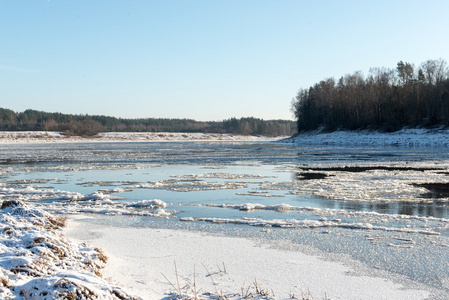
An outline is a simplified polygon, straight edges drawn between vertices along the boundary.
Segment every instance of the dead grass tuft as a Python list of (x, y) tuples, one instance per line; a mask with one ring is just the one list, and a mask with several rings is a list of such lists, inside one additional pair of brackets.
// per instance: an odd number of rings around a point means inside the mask
[(20, 294), (21, 295), (23, 296), (25, 300), (29, 300), (28, 293), (25, 289), (21, 289)]
[[(218, 289), (219, 284), (217, 282), (214, 278), (214, 276), (224, 276), (224, 274), (228, 274), (224, 262), (221, 266), (217, 265), (218, 271), (212, 272), (209, 271), (206, 266), (203, 266), (207, 273), (206, 277), (209, 277), (214, 288), (215, 292), (208, 292), (206, 289), (198, 288), (196, 284), (196, 271), (194, 266), (193, 285), (192, 287), (191, 280), (186, 279), (186, 283), (183, 287), (180, 283), (177, 265), (174, 261), (176, 281), (175, 282), (171, 281), (163, 274), (162, 275), (172, 287), (174, 291), (173, 290), (169, 299), (186, 300), (209, 300), (213, 299), (218, 300), (225, 300), (234, 299), (236, 296), (246, 300), (274, 300), (276, 296), (275, 295), (274, 290), (263, 286), (255, 280), (247, 286), (242, 285), (240, 293), (223, 293), (223, 291)], [(301, 295), (297, 296), (293, 293), (289, 293), (289, 300), (315, 300), (310, 291), (305, 292), (301, 291)], [(329, 300), (326, 294), (322, 300)]]
[(59, 216), (61, 217), (49, 217), (48, 220), (51, 225), (50, 228), (58, 229), (59, 228), (65, 227), (67, 222), (67, 217), (63, 217)]
[(63, 277), (56, 282), (53, 287), (57, 290), (57, 294), (63, 299), (97, 299), (98, 295), (94, 292), (88, 288), (80, 284), (74, 282), (70, 280), (65, 277)]
[(1, 209), (4, 209), (8, 207), (13, 207), (22, 206), (25, 204), (19, 200), (12, 199), (14, 200), (5, 200), (2, 202)]
[(10, 236), (13, 235), (15, 230), (13, 229), (15, 228), (9, 227), (5, 227), (4, 229), (3, 227), (3, 231), (6, 235)]
[(6, 277), (2, 277), (0, 280), (0, 285), (3, 287), (9, 288), (10, 286), (9, 279)]
[(94, 248), (95, 251), (98, 252), (98, 259), (104, 263), (107, 263), (108, 259), (108, 258), (104, 253), (104, 251), (100, 248)]
[(139, 298), (131, 297), (123, 292), (119, 290), (112, 290), (111, 293), (113, 296), (114, 297), (120, 300), (136, 300)]

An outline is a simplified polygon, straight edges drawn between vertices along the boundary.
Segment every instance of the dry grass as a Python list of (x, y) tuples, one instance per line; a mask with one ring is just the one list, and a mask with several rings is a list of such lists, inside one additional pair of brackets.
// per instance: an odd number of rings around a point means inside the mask
[[(87, 284), (84, 280), (85, 273), (81, 269), (87, 270), (102, 278), (100, 271), (104, 266), (108, 259), (101, 248), (92, 248), (86, 245), (77, 248), (66, 240), (60, 231), (56, 229), (65, 225), (66, 217), (56, 217), (44, 211), (30, 208), (21, 201), (14, 199), (0, 201), (1, 209), (7, 210), (9, 216), (5, 217), (4, 227), (0, 228), (0, 233), (4, 236), (3, 243), (11, 244), (18, 249), (17, 256), (26, 255), (26, 259), (12, 265), (9, 269), (10, 275), (6, 276), (0, 276), (0, 289), (5, 296), (4, 290), (8, 290), (21, 299), (40, 299), (44, 297), (50, 299), (82, 299), (88, 300), (103, 298), (104, 290), (97, 290), (97, 286)], [(52, 278), (45, 278), (49, 276), (55, 276), (59, 271), (68, 267), (72, 267), (82, 272), (80, 279), (68, 278), (63, 277), (56, 281)], [(112, 299), (125, 299), (130, 300), (135, 298), (130, 296), (119, 287), (111, 284), (109, 292)], [(30, 281), (41, 278), (47, 281), (48, 285), (33, 285), (32, 288), (22, 289), (15, 287), (18, 280)]]
[(67, 217), (63, 217), (59, 216), (60, 217), (49, 217), (48, 220), (51, 225), (50, 228), (56, 229), (61, 228), (66, 226), (67, 221)]
[(24, 203), (20, 202), (22, 201), (16, 200), (4, 200), (2, 203), (1, 207), (0, 208), (3, 209), (7, 208), (8, 207), (13, 207), (18, 206)]
[(99, 298), (97, 294), (88, 288), (80, 284), (74, 282), (64, 277), (56, 282), (53, 287), (57, 290), (58, 295), (63, 299), (94, 299)]
[[(238, 293), (223, 293), (223, 291), (218, 289), (218, 285), (213, 276), (224, 276), (224, 274), (228, 274), (224, 262), (221, 266), (217, 265), (218, 270), (214, 272), (210, 272), (207, 267), (203, 265), (208, 277), (209, 277), (214, 288), (214, 292), (207, 292), (207, 290), (202, 288), (198, 289), (196, 282), (196, 270), (194, 265), (193, 285), (189, 280), (183, 287), (180, 283), (178, 269), (175, 261), (174, 262), (176, 282), (170, 281), (163, 273), (162, 275), (172, 287), (174, 291), (172, 293), (171, 299), (190, 300), (209, 300), (213, 299), (220, 300), (241, 299), (250, 300), (271, 300), (276, 299), (273, 289), (264, 287), (254, 279), (255, 280), (246, 287), (244, 283)], [(301, 291), (299, 296), (289, 292), (289, 300), (316, 300), (319, 298), (314, 298), (309, 290), (306, 292)], [(325, 297), (320, 299), (325, 300), (329, 300), (326, 294)]]
[(10, 286), (9, 279), (6, 277), (2, 277), (0, 280), (0, 286), (3, 287), (9, 288)]
[(94, 249), (98, 254), (97, 256), (99, 260), (103, 262), (103, 263), (107, 263), (108, 259), (108, 258), (104, 253), (104, 251), (100, 248), (94, 248)]

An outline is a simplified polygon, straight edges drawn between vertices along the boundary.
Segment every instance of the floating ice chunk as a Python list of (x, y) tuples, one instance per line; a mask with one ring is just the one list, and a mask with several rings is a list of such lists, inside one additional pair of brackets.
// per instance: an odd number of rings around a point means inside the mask
[(237, 189), (246, 188), (248, 184), (236, 182), (229, 182), (221, 183), (201, 181), (196, 179), (178, 179), (174, 179), (164, 180), (131, 186), (130, 188), (160, 189), (171, 190), (171, 191), (182, 192), (201, 191), (212, 190)]
[(151, 213), (155, 216), (162, 217), (168, 217), (172, 215), (172, 213), (164, 209), (156, 209), (156, 210)]
[(265, 205), (252, 203), (246, 203), (239, 206), (239, 209), (243, 211), (249, 211), (258, 209), (262, 209), (266, 207)]
[(106, 195), (101, 192), (96, 192), (89, 194), (84, 197), (84, 200), (97, 200), (110, 199), (110, 196), (108, 195)]
[(274, 210), (283, 212), (281, 211), (289, 211), (293, 209), (294, 208), (290, 205), (282, 203), (282, 204), (270, 206), (268, 207), (273, 209)]
[(12, 188), (1, 188), (0, 191), (2, 194), (10, 194), (14, 193), (15, 190)]
[(153, 199), (155, 200), (144, 200), (133, 203), (127, 205), (127, 207), (141, 207), (158, 208), (164, 208), (167, 206), (166, 203), (161, 200), (157, 199)]
[(62, 200), (75, 201), (83, 200), (85, 198), (82, 194), (78, 193), (71, 193), (73, 194), (68, 194), (59, 198)]
[(112, 189), (101, 189), (100, 192), (108, 194), (117, 193), (121, 193), (125, 192), (125, 190), (121, 188), (114, 188)]
[(23, 192), (26, 193), (35, 193), (37, 190), (31, 186), (28, 186), (28, 188), (27, 186)]

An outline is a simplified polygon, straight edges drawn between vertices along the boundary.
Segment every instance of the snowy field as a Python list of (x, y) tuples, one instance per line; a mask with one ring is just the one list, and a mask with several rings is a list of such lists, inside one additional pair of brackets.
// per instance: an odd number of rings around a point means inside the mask
[(449, 150), (446, 131), (408, 130), (393, 134), (340, 132), (307, 134), (274, 142), (270, 138), (221, 135), (158, 134), (105, 134), (101, 137), (71, 140), (54, 133), (0, 133), (0, 197), (3, 202), (1, 209), (0, 299), (51, 299), (77, 295), (79, 299), (178, 299), (197, 296), (202, 299), (216, 299), (219, 295), (231, 299), (293, 299), (311, 295), (309, 299), (446, 299), (449, 289), (449, 206)]

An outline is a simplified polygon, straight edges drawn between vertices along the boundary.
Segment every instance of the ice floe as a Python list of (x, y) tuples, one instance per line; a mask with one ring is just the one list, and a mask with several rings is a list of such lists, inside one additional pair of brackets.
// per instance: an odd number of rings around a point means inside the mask
[(246, 183), (234, 182), (228, 182), (222, 183), (202, 181), (198, 180), (182, 179), (170, 179), (166, 180), (156, 181), (153, 182), (131, 186), (129, 187), (135, 189), (135, 188), (152, 189), (158, 190), (158, 189), (175, 191), (176, 192), (184, 192), (199, 191), (212, 190), (235, 189), (239, 189), (248, 187)]
[(100, 192), (96, 192), (88, 194), (83, 194), (75, 192), (61, 191), (55, 191), (50, 189), (40, 190), (30, 186), (22, 190), (10, 188), (0, 188), (0, 200), (13, 198), (22, 201), (33, 202), (33, 205), (55, 213), (73, 214), (78, 213), (93, 213), (111, 215), (133, 215), (155, 217), (170, 217), (175, 211), (166, 209), (166, 204), (160, 200), (145, 200), (134, 202), (113, 201), (110, 195)]
[(342, 210), (338, 209), (302, 207), (291, 206), (287, 204), (267, 205), (256, 203), (244, 203), (242, 204), (193, 204), (193, 206), (204, 206), (220, 208), (235, 209), (249, 212), (259, 210), (264, 210), (281, 212), (286, 213), (296, 213), (295, 218), (285, 219), (268, 219), (244, 217), (242, 218), (207, 218), (185, 217), (180, 218), (181, 221), (194, 222), (208, 222), (220, 224), (228, 224), (245, 225), (267, 227), (294, 228), (327, 228), (334, 227), (350, 229), (371, 230), (390, 232), (416, 233), (428, 235), (440, 235), (442, 231), (447, 231), (449, 228), (449, 219), (432, 217), (424, 217), (396, 214), (383, 214), (375, 212), (351, 211)]
[(235, 174), (220, 172), (216, 172), (214, 173), (195, 174), (189, 175), (172, 175), (169, 177), (176, 178), (186, 180), (192, 180), (212, 178), (225, 179), (258, 179), (271, 178), (274, 176), (266, 176), (258, 174)]
[(287, 219), (279, 220), (281, 219), (270, 220), (255, 218), (243, 218), (239, 219), (221, 218), (194, 218), (189, 217), (185, 218), (180, 218), (181, 221), (196, 221), (209, 222), (219, 224), (233, 224), (266, 227), (295, 228), (326, 228), (333, 227), (363, 230), (374, 230), (394, 232), (415, 233), (430, 235), (440, 235), (440, 233), (432, 230), (424, 230), (404, 228), (399, 228), (383, 226), (378, 226), (368, 223), (350, 223), (352, 222), (345, 223), (338, 219), (326, 221), (311, 220)]
[[(413, 170), (409, 171), (405, 170), (390, 171), (382, 170), (370, 170), (363, 172), (349, 172), (344, 171), (328, 171), (324, 172), (327, 176), (323, 178), (310, 180), (296, 180), (280, 182), (265, 182), (260, 185), (260, 190), (282, 190), (294, 195), (307, 194), (337, 200), (360, 202), (432, 202), (434, 199), (422, 197), (429, 190), (419, 185), (428, 182), (449, 183), (449, 178), (440, 170)], [(301, 174), (314, 173), (306, 169), (297, 169)]]

